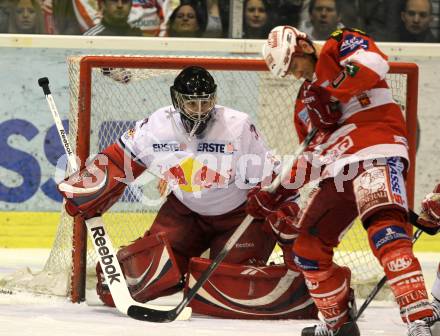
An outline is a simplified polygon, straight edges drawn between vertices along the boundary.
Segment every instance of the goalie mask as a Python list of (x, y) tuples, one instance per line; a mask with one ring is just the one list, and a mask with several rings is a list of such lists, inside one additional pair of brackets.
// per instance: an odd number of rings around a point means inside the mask
[(264, 59), (269, 69), (272, 73), (274, 75), (281, 78), (286, 76), (291, 65), (292, 57), (305, 55), (298, 42), (299, 39), (303, 39), (313, 46), (313, 44), (306, 34), (291, 26), (278, 26), (273, 28), (269, 34), (266, 42), (263, 46), (262, 53)]
[(190, 66), (181, 71), (175, 79), (174, 84), (170, 89), (172, 101), (175, 108), (180, 114), (182, 122), (186, 130), (191, 136), (196, 135), (200, 135), (206, 128), (212, 117), (212, 113), (214, 109), (216, 101), (216, 92), (217, 86), (213, 78), (207, 70), (201, 67), (194, 66)]

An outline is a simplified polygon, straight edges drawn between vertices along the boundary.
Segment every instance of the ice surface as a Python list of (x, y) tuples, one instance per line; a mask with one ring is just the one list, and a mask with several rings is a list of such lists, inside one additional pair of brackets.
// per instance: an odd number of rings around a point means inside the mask
[[(64, 336), (98, 336), (102, 335), (133, 336), (143, 335), (178, 336), (206, 335), (213, 336), (285, 336), (293, 336), (300, 335), (302, 328), (312, 325), (317, 321), (297, 321), (293, 320), (273, 321), (256, 321), (216, 319), (203, 316), (193, 316), (190, 321), (180, 321), (164, 324), (149, 323), (135, 320), (121, 314), (114, 309), (96, 305), (80, 304), (72, 304), (65, 298), (41, 296), (27, 293), (0, 293), (0, 336), (47, 336), (51, 335)], [(389, 336), (406, 335), (406, 328), (401, 321), (396, 307), (389, 303), (375, 302), (366, 311), (359, 323), (362, 335), (372, 336), (377, 335)], [(0, 249), (0, 276), (12, 271), (26, 266), (41, 267), (49, 251), (42, 251), (10, 250)], [(435, 266), (440, 256), (432, 254), (421, 257), (422, 262), (428, 282), (432, 282)], [(174, 296), (155, 301), (155, 303), (172, 304), (177, 304), (181, 296)], [(433, 335), (440, 336), (440, 332)], [(358, 305), (362, 303), (361, 299)]]

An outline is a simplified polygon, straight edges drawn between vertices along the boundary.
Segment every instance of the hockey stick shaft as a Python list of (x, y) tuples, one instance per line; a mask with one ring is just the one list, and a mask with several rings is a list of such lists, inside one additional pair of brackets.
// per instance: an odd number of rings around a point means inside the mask
[[(383, 276), (380, 281), (376, 284), (370, 293), (365, 300), (361, 307), (360, 307), (354, 320), (357, 321), (368, 306), (374, 299), (379, 292), (385, 284), (387, 280), (387, 276)], [(415, 243), (423, 232), (421, 229), (417, 229), (414, 233), (412, 241), (413, 245)], [(418, 215), (416, 214), (411, 210), (410, 209), (410, 214), (409, 219), (410, 223), (414, 225), (415, 222), (417, 221)]]
[[(101, 217), (95, 217), (84, 221), (95, 249), (96, 253), (100, 257), (99, 261), (116, 307), (120, 312), (127, 315), (128, 307), (136, 307), (140, 310), (145, 308), (154, 309), (169, 309), (169, 307), (164, 307), (142, 304), (135, 301), (131, 296), (126, 283), (114, 249), (107, 233)], [(64, 128), (53, 98), (50, 91), (48, 78), (39, 78), (38, 83), (42, 88), (45, 95), (62, 143), (68, 158), (69, 164), (74, 171), (78, 170), (76, 159), (69, 142)], [(187, 307), (177, 318), (183, 320), (189, 319), (191, 315), (191, 309)]]
[[(135, 307), (129, 309), (128, 314), (135, 318), (152, 322), (173, 322), (180, 313), (190, 302), (196, 295), (198, 291), (210, 277), (233, 247), (252, 222), (254, 217), (247, 215), (240, 225), (236, 229), (232, 236), (228, 240), (225, 245), (206, 270), (202, 273), (200, 277), (184, 298), (182, 300), (175, 308), (169, 311), (146, 310), (140, 311)], [(300, 145), (292, 156), (288, 157), (287, 161), (283, 163), (281, 172), (265, 190), (271, 192), (275, 191), (284, 179), (289, 176), (293, 165), (298, 158), (304, 151), (313, 139), (318, 129), (313, 128), (306, 137), (304, 141)]]
[(64, 149), (66, 154), (67, 154), (68, 162), (70, 166), (73, 171), (77, 171), (78, 167), (75, 156), (68, 140), (66, 132), (63, 125), (59, 114), (52, 95), (49, 86), (49, 82), (48, 78), (44, 77), (38, 80), (39, 86), (42, 87), (44, 93), (50, 110), (54, 121)]

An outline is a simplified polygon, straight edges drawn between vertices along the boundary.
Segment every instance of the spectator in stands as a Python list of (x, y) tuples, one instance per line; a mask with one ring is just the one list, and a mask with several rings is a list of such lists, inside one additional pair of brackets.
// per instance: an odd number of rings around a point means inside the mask
[(39, 0), (42, 10), (44, 21), (45, 30), (47, 34), (77, 35), (81, 33), (78, 21), (75, 14), (73, 5), (72, 1), (60, 0)]
[(164, 36), (166, 31), (166, 19), (170, 16), (172, 11), (171, 4), (171, 0), (133, 0), (133, 4), (128, 21), (131, 26), (142, 30), (144, 36)]
[[(401, 24), (400, 13), (402, 5), (402, 0), (359, 0), (355, 1), (351, 0), (337, 0), (339, 5), (342, 26), (362, 29), (377, 41), (398, 41), (399, 35), (399, 28)], [(309, 0), (305, 0), (307, 3)]]
[(310, 18), (310, 22), (303, 22), (302, 26), (299, 29), (304, 32), (313, 40), (327, 40), (331, 33), (337, 29), (343, 27), (341, 20), (339, 0), (310, 0), (308, 10)]
[(245, 0), (243, 10), (243, 38), (252, 39), (266, 39), (274, 23), (273, 16), (271, 8), (266, 0)]
[[(138, 28), (142, 30), (144, 36), (161, 36), (165, 35), (166, 29), (166, 18), (168, 18), (175, 7), (175, 0), (132, 0), (132, 5), (128, 20), (130, 26)], [(102, 4), (104, 0), (72, 0), (76, 16), (82, 31), (85, 31), (98, 24), (102, 18)]]
[(193, 4), (189, 3), (185, 4), (182, 4), (175, 9), (168, 20), (167, 29), (167, 36), (172, 37), (201, 37), (203, 32), (202, 27), (204, 26), (203, 21), (201, 14)]
[(433, 19), (432, 10), (432, 4), (430, 0), (405, 0), (401, 13), (401, 18), (404, 25), (401, 25), (399, 41), (406, 42), (437, 42), (433, 33), (430, 28), (430, 25)]
[(10, 0), (0, 0), (0, 33), (8, 33), (9, 29), (8, 27), (9, 23), (10, 7), (11, 7)]
[(202, 16), (204, 26), (200, 27), (203, 31), (202, 37), (211, 38), (219, 38), (228, 36), (229, 22), (229, 0), (181, 0), (181, 4), (190, 3), (194, 3), (196, 10), (200, 12)]
[(78, 23), (80, 27), (80, 31), (83, 33), (89, 29), (97, 25), (101, 22), (102, 18), (102, 12), (98, 8), (98, 0), (72, 0), (74, 10)]
[(45, 34), (43, 17), (41, 8), (38, 0), (17, 0), (12, 3), (10, 10), (9, 23), (8, 33), (28, 34)]
[(359, 9), (359, 1), (347, 0), (338, 0), (340, 9), (341, 20), (342, 24), (346, 27), (355, 28), (359, 28), (361, 27), (361, 23)]
[[(272, 27), (279, 25), (289, 25), (295, 27), (299, 27), (301, 21), (308, 21), (309, 18), (307, 12), (308, 4), (309, 0), (267, 0), (270, 6), (274, 12), (276, 21), (272, 25)], [(306, 18), (302, 19), (303, 14), (307, 14)]]
[(100, 0), (99, 4), (103, 14), (101, 22), (95, 26), (86, 31), (83, 35), (95, 35), (118, 36), (143, 36), (141, 29), (131, 27), (128, 23), (128, 19), (132, 5), (132, 0)]

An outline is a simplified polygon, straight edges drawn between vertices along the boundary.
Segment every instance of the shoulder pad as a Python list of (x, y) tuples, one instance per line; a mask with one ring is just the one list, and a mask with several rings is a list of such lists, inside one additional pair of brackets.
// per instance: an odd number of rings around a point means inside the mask
[(362, 30), (355, 28), (340, 28), (342, 29), (338, 29), (331, 33), (330, 38), (334, 39), (339, 42), (342, 40), (342, 35), (343, 37), (344, 32), (354, 32), (360, 34), (360, 35), (369, 36), (367, 33)]
[(341, 41), (343, 33), (343, 30), (342, 29), (339, 29), (335, 30), (335, 31), (331, 33), (330, 38), (332, 38), (339, 42), (340, 41)]
[(344, 29), (351, 32), (355, 32), (361, 35), (368, 36), (369, 36), (366, 32), (360, 29), (354, 28), (346, 28)]

